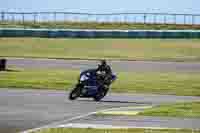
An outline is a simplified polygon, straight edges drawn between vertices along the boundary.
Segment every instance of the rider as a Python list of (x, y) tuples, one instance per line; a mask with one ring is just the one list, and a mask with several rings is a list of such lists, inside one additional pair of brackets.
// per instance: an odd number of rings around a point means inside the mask
[(96, 70), (97, 74), (98, 72), (102, 73), (105, 73), (104, 77), (103, 78), (102, 80), (101, 78), (101, 83), (102, 81), (105, 85), (109, 86), (111, 83), (112, 76), (112, 72), (111, 67), (107, 64), (106, 60), (101, 60), (99, 66), (98, 64), (98, 68)]

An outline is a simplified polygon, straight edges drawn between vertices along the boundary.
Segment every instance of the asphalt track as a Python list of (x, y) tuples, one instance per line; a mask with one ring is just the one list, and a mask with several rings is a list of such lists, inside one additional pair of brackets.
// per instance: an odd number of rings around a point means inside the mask
[[(123, 94), (109, 94), (103, 101), (99, 102), (95, 102), (90, 99), (80, 99), (76, 101), (69, 101), (67, 97), (68, 97), (68, 93), (61, 91), (56, 91), (34, 90), (26, 90), (4, 89), (0, 89), (0, 132), (13, 133), (19, 131), (23, 131), (29, 129), (35, 128), (50, 124), (56, 122), (60, 125), (69, 123), (74, 121), (67, 121), (70, 119), (77, 116), (84, 115), (88, 113), (111, 108), (123, 107), (132, 106), (136, 106), (157, 105), (163, 103), (170, 103), (187, 101), (191, 101), (200, 100), (199, 97), (172, 96), (147, 95), (137, 94), (133, 95)], [(78, 121), (76, 119), (74, 122), (79, 122), (83, 121), (86, 123), (94, 122), (94, 118), (91, 122), (91, 119), (84, 119), (79, 121), (79, 118)], [(96, 122), (110, 123), (110, 122), (114, 124), (113, 121), (107, 121), (104, 119), (100, 120), (99, 117)], [(193, 120), (189, 122), (196, 123), (196, 127), (200, 127), (200, 121), (196, 122), (198, 120)], [(139, 119), (141, 120), (139, 123), (143, 122), (144, 125), (145, 123), (144, 119)], [(123, 126), (123, 118), (121, 122)], [(135, 118), (131, 121), (134, 122)], [(149, 119), (152, 121), (155, 119)], [(174, 125), (178, 125), (175, 122)]]
[[(83, 116), (88, 113), (106, 109), (131, 106), (142, 106), (157, 105), (165, 103), (171, 103), (189, 101), (199, 101), (200, 97), (177, 96), (161, 95), (123, 94), (110, 94), (101, 102), (94, 102), (91, 100), (81, 99), (77, 101), (70, 101), (67, 99), (68, 93), (63, 91), (55, 91), (33, 90), (21, 90), (1, 88), (0, 91), (0, 132), (12, 133), (29, 129), (40, 127), (46, 125), (50, 125), (54, 126), (71, 124), (73, 125), (82, 123), (87, 124), (98, 124), (122, 126), (128, 125), (134, 127), (159, 127), (182, 128), (186, 127), (191, 128), (200, 128), (200, 119), (188, 119), (162, 118), (142, 117), (122, 118), (112, 117), (99, 117), (92, 115), (78, 119), (73, 119), (79, 116)], [(110, 63), (115, 71), (123, 71), (127, 72), (132, 71), (153, 71), (172, 72), (170, 71), (179, 72), (200, 72), (200, 63), (196, 62), (190, 63), (179, 62), (181, 63), (169, 62), (148, 62), (138, 61), (134, 62), (126, 61), (122, 62), (118, 61), (113, 61), (108, 63)], [(93, 61), (57, 60), (35, 59), (8, 59), (8, 66), (11, 67), (33, 69), (42, 69), (46, 68), (53, 69), (75, 69), (82, 70), (95, 67), (97, 62)]]
[[(119, 72), (117, 71), (125, 72), (129, 72), (133, 71), (138, 72), (146, 72), (144, 71), (157, 72), (200, 72), (200, 62), (167, 62), (137, 61), (109, 61), (114, 71)], [(17, 59), (9, 58), (7, 62), (7, 63), (9, 67), (13, 67), (31, 69), (67, 69), (84, 70), (90, 68), (95, 68), (97, 65), (98, 61), (89, 60), (66, 60), (46, 59), (27, 59), (19, 58)]]

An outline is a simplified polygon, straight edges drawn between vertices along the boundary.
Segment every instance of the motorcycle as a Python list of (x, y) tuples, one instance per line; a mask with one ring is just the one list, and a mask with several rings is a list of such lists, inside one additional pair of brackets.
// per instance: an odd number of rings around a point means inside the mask
[(103, 79), (105, 73), (97, 72), (96, 73), (96, 69), (90, 69), (85, 71), (84, 71), (80, 73), (80, 75), (78, 79), (78, 83), (75, 86), (71, 91), (69, 95), (69, 99), (72, 100), (74, 100), (78, 98), (78, 97), (85, 98), (92, 98), (96, 101), (100, 101), (101, 99), (105, 97), (109, 89), (109, 85), (114, 82), (116, 80), (117, 76), (114, 74), (112, 74), (108, 85), (106, 85), (106, 83), (101, 81), (101, 79)]

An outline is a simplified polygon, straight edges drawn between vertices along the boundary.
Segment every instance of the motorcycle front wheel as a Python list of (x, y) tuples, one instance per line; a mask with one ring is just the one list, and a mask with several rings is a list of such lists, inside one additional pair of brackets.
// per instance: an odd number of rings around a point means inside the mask
[(70, 100), (74, 100), (78, 98), (80, 95), (81, 91), (79, 87), (74, 88), (71, 92), (70, 91), (69, 98)]

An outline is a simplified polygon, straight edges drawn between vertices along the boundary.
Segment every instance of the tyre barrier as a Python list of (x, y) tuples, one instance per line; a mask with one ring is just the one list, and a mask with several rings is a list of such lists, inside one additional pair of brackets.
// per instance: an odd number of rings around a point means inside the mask
[(6, 69), (6, 59), (0, 59), (0, 71), (5, 71)]
[(88, 30), (76, 29), (78, 30), (72, 29), (7, 29), (2, 28), (1, 30), (0, 28), (0, 37), (35, 37), (54, 38), (200, 38), (200, 30)]

